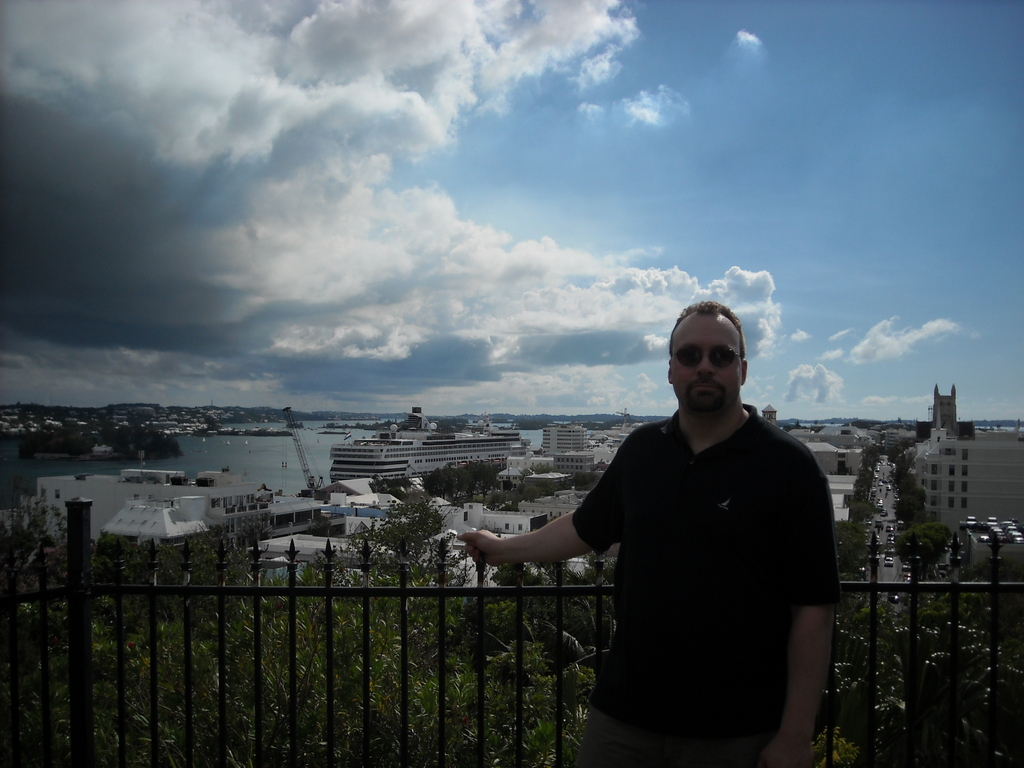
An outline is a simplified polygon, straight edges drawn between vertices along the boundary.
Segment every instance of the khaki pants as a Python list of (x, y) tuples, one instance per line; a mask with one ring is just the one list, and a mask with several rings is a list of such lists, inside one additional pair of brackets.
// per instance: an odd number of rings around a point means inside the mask
[(578, 756), (577, 768), (755, 768), (760, 753), (774, 736), (773, 732), (732, 739), (681, 738), (654, 733), (619, 721), (591, 707)]

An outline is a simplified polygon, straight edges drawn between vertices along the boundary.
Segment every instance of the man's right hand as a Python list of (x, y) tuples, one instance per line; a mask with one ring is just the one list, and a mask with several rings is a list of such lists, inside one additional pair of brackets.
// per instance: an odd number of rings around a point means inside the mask
[(465, 543), (467, 553), (475, 562), (479, 562), (481, 555), (486, 555), (488, 565), (499, 565), (505, 563), (498, 554), (502, 544), (502, 540), (488, 530), (479, 530), (460, 534), (456, 537)]
[(591, 548), (577, 536), (570, 513), (554, 520), (536, 531), (526, 534), (508, 536), (501, 538), (486, 530), (478, 530), (460, 534), (457, 538), (465, 543), (467, 552), (477, 563), (481, 555), (486, 555), (487, 564), (494, 566), (510, 563), (563, 561), (589, 552)]

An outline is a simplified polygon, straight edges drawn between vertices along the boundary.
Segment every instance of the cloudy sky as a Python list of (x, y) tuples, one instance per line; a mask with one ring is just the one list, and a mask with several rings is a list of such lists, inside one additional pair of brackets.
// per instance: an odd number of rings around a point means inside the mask
[(668, 331), (683, 305), (709, 297), (736, 307), (746, 326), (752, 355), (744, 400), (788, 417), (926, 418), (933, 388), (956, 385), (961, 418), (1024, 418), (1024, 4), (1017, 2), (685, 2), (590, 0), (346, 0), (339, 2), (6, 2), (2, 5), (2, 270), (0, 282), (0, 400), (89, 406), (126, 401), (399, 411), (415, 404), (436, 415), (483, 412), (670, 414), (675, 406), (666, 380)]

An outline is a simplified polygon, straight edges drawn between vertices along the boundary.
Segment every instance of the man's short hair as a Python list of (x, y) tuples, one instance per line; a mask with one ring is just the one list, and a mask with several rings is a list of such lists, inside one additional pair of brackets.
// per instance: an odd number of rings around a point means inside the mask
[(727, 306), (715, 301), (703, 301), (687, 306), (679, 316), (673, 328), (669, 338), (670, 356), (672, 352), (672, 344), (675, 330), (684, 319), (694, 314), (721, 316), (729, 320), (738, 331), (740, 342), (739, 355), (741, 359), (745, 359), (746, 346), (744, 333), (741, 322), (737, 315)]

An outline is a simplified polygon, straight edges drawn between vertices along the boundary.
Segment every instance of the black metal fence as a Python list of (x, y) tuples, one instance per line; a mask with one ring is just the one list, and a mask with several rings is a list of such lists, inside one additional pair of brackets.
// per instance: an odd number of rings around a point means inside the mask
[[(68, 501), (68, 576), (66, 586), (49, 587), (44, 563), (38, 570), (38, 588), (19, 592), (19, 571), (10, 559), (0, 618), (6, 635), (3, 697), (10, 709), (0, 764), (11, 766), (225, 766), (248, 765), (399, 766), (572, 765), (589, 688), (613, 629), (600, 557), (589, 584), (565, 584), (562, 564), (553, 565), (553, 584), (529, 585), (521, 567), (512, 586), (485, 586), (485, 566), (476, 568), (476, 584), (451, 585), (442, 543), (432, 584), (411, 583), (408, 559), (400, 558), (393, 584), (374, 584), (368, 549), (354, 568), (343, 568), (328, 544), (316, 569), (303, 571), (293, 546), (282, 579), (266, 579), (258, 548), (252, 551), (248, 585), (228, 585), (225, 548), (218, 553), (216, 584), (192, 584), (189, 546), (181, 552), (181, 582), (158, 585), (156, 548), (150, 549), (149, 584), (123, 584), (121, 560), (112, 583), (93, 583), (88, 500)], [(989, 582), (959, 583), (958, 544), (955, 539), (950, 581), (922, 582), (916, 557), (907, 582), (879, 582), (878, 544), (872, 544), (868, 581), (843, 583), (844, 600), (820, 722), (824, 765), (1018, 766), (1023, 647), (1014, 646), (1010, 664), (1001, 659), (1001, 605), (1008, 602), (1012, 621), (1024, 617), (1020, 607), (1024, 584), (1001, 582), (997, 542), (993, 542)], [(578, 625), (583, 605), (587, 637), (567, 631), (568, 610)], [(546, 656), (539, 649), (543, 632), (554, 638)]]

